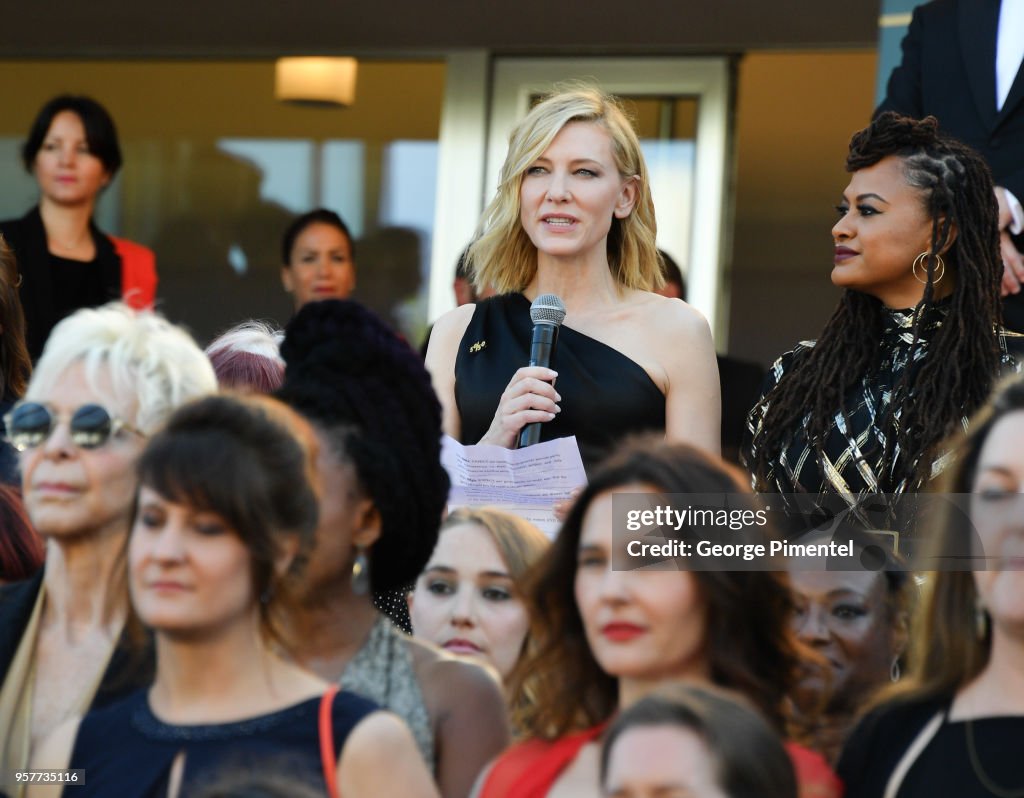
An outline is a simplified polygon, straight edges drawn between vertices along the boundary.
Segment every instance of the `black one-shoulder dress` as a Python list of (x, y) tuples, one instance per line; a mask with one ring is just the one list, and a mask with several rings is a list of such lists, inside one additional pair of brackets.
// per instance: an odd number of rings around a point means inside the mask
[[(558, 374), (556, 388), (561, 397), (561, 412), (552, 421), (542, 424), (541, 441), (576, 435), (585, 467), (589, 470), (628, 434), (649, 431), (665, 432), (665, 396), (642, 367), (617, 350), (563, 324), (550, 365)], [(478, 304), (458, 350), (455, 366), (455, 397), (461, 420), (461, 442), (468, 444), (478, 443), (492, 423), (500, 398), (517, 368), (528, 365), (533, 324), (530, 318), (530, 301), (520, 293), (495, 296)]]

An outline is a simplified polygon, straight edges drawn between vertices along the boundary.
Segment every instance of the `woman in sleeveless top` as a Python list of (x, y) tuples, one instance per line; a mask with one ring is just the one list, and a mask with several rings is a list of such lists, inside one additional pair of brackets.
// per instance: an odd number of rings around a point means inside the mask
[(328, 681), (373, 700), (402, 717), (412, 730), (422, 755), (446, 798), (465, 798), (480, 770), (508, 744), (509, 734), (501, 687), (487, 670), (406, 635), (388, 617), (407, 624), (406, 596), (435, 546), (448, 490), (448, 477), (440, 462), (440, 409), (421, 359), (374, 314), (352, 301), (326, 300), (305, 305), (289, 323), (281, 351), (287, 365), (285, 383), (277, 395), (312, 422), (321, 445), (317, 466), (323, 488), (315, 545), (296, 608), (289, 621), (288, 635), (295, 658)]
[[(338, 692), (280, 652), (279, 613), (288, 602), (310, 547), (317, 517), (314, 433), (302, 419), (279, 402), (263, 397), (209, 397), (180, 409), (146, 447), (139, 464), (140, 492), (128, 550), (129, 583), (135, 612), (156, 638), (156, 677), (152, 687), (60, 728), (35, 758), (35, 765), (85, 770), (85, 784), (72, 786), (69, 795), (132, 798), (184, 797), (223, 770), (244, 766), (252, 770), (284, 771), (303, 783), (314, 783), (331, 798), (386, 795), (433, 796), (437, 794), (406, 727), (394, 716), (351, 694)], [(42, 788), (38, 794), (58, 793), (56, 788)]]
[[(685, 302), (650, 293), (662, 280), (655, 240), (656, 227), (647, 171), (635, 132), (615, 99), (593, 88), (556, 93), (537, 105), (513, 131), (497, 194), (485, 212), (469, 257), (477, 286), (492, 286), (500, 295), (475, 305), (462, 306), (438, 320), (431, 335), (426, 361), (443, 407), (445, 432), (465, 443), (488, 443), (513, 448), (519, 431), (527, 424), (541, 422), (541, 441), (575, 434), (588, 467), (629, 431), (657, 430), (673, 440), (687, 441), (716, 454), (719, 449), (720, 393), (714, 349), (706, 320)], [(567, 310), (550, 368), (530, 367), (531, 301), (548, 292), (560, 296)]]
[(119, 298), (138, 310), (153, 306), (157, 279), (154, 253), (140, 244), (106, 235), (94, 223), (93, 214), (100, 192), (112, 182), (123, 161), (114, 122), (105, 108), (90, 97), (61, 95), (45, 104), (36, 117), (22, 150), (23, 166), (35, 177), (40, 190), (39, 204), (21, 218), (0, 222), (0, 231), (16, 254), (19, 269), (21, 298), (25, 313), (28, 351), (33, 360), (37, 360), (54, 325), (79, 307), (95, 307)]
[(909, 674), (868, 713), (847, 742), (837, 766), (850, 798), (911, 798), (946, 795), (968, 798), (1024, 795), (1024, 761), (1020, 755), (1024, 729), (1024, 506), (1024, 382), (1018, 377), (1006, 384), (972, 422), (969, 435), (953, 444), (958, 460), (948, 473), (944, 489), (951, 494), (969, 494), (969, 513), (951, 513), (935, 538), (936, 553), (946, 558), (951, 570), (930, 573), (911, 635)]
[[(782, 572), (690, 570), (669, 562), (649, 569), (641, 559), (627, 569), (619, 559), (626, 544), (623, 525), (612, 523), (614, 494), (729, 494), (733, 507), (753, 507), (739, 475), (721, 461), (687, 445), (642, 438), (625, 446), (600, 466), (570, 512), (548, 555), (541, 561), (528, 597), (534, 617), (536, 647), (513, 673), (513, 691), (529, 683), (535, 697), (522, 721), (529, 738), (502, 755), (482, 781), (481, 798), (526, 798), (592, 796), (598, 793), (600, 740), (610, 719), (660, 686), (685, 681), (716, 685), (742, 693), (781, 736), (786, 717), (786, 697), (796, 678), (799, 646), (789, 623), (792, 608), (787, 579)], [(804, 796), (839, 796), (838, 782), (821, 757), (790, 742), (787, 748)], [(730, 542), (764, 540), (764, 533), (730, 532)]]

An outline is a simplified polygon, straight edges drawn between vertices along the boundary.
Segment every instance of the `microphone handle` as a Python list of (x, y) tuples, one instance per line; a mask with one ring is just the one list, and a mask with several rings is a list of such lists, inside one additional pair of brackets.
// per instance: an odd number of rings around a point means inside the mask
[[(549, 368), (553, 351), (557, 340), (558, 326), (551, 324), (539, 324), (534, 324), (531, 345), (530, 361), (528, 365)], [(523, 427), (518, 435), (517, 449), (536, 444), (540, 441), (542, 422), (533, 422)]]

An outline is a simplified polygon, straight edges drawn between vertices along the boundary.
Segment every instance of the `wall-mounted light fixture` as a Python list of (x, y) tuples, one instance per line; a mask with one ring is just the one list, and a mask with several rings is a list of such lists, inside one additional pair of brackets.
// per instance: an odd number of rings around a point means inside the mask
[(357, 59), (348, 57), (285, 57), (277, 60), (275, 71), (275, 97), (280, 101), (313, 104), (348, 106), (354, 104), (357, 72)]

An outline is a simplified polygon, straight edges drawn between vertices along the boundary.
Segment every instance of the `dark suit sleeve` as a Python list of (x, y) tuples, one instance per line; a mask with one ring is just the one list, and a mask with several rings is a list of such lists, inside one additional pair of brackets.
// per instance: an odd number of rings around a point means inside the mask
[(911, 22), (901, 44), (902, 54), (901, 62), (890, 75), (885, 98), (875, 111), (874, 116), (886, 111), (896, 111), (904, 115), (919, 118), (923, 116), (922, 82), (922, 45), (925, 35), (920, 5), (913, 12)]
[(1024, 167), (1009, 174), (1003, 175), (998, 179), (994, 180), (996, 184), (1004, 187), (1014, 194), (1014, 195), (1024, 206)]

